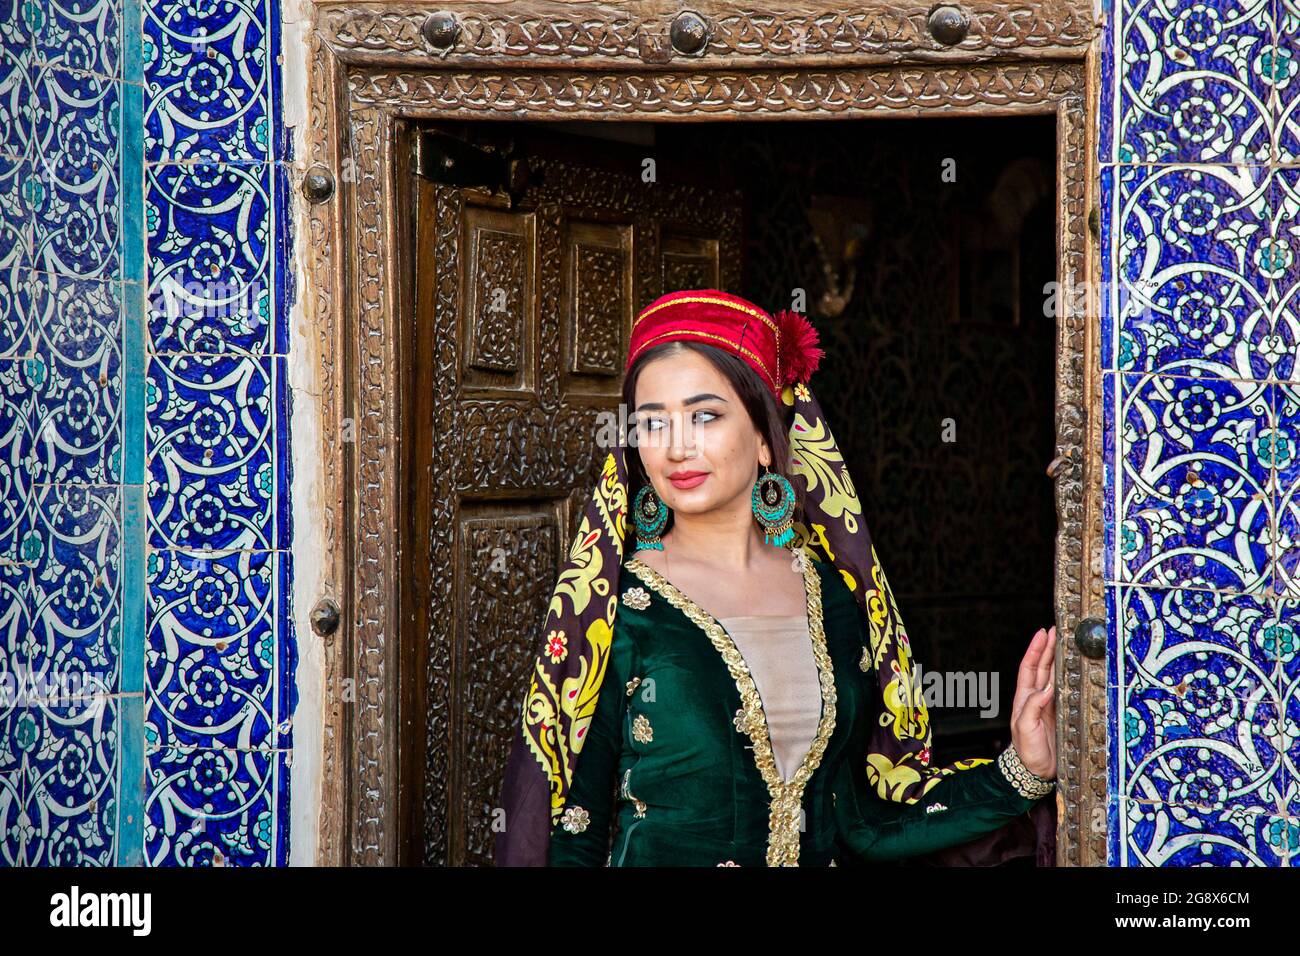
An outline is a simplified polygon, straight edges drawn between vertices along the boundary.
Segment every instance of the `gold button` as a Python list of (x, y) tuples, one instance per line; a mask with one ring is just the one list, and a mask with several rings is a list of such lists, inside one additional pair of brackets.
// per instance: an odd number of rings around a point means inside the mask
[(634, 739), (641, 743), (648, 743), (652, 741), (653, 737), (653, 730), (647, 717), (643, 714), (638, 714), (633, 723), (632, 732)]

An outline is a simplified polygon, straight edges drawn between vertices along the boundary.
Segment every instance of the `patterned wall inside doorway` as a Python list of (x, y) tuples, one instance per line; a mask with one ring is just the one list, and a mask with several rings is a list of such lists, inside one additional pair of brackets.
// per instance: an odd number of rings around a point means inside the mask
[(1124, 1), (1108, 11), (1100, 111), (1105, 437), (1106, 588), (1110, 626), (1110, 864), (1126, 866), (1289, 865), (1300, 851), (1300, 802), (1296, 765), (1300, 608), (1300, 463), (1296, 459), (1300, 420), (1300, 299), (1296, 299), (1300, 243), (1300, 82), (1294, 57), (1300, 37), (1300, 7), (1292, 0), (1153, 4)]
[(0, 561), (0, 670), (31, 695), (0, 710), (0, 865), (276, 865), (286, 861), (295, 645), (289, 618), (287, 312), (292, 293), (286, 269), (289, 141), (280, 121), (279, 4), (253, 0), (0, 0)]

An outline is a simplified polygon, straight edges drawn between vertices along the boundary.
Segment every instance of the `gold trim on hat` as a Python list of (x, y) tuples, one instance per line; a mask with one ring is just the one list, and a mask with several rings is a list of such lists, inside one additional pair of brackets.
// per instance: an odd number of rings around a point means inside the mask
[(660, 333), (644, 341), (628, 358), (628, 367), (634, 362), (637, 356), (649, 346), (658, 341), (669, 336), (696, 335), (721, 342), (731, 349), (737, 350), (750, 357), (759, 367), (773, 388), (779, 391), (779, 387), (771, 372), (760, 357), (748, 349), (720, 335), (693, 329), (676, 329)]

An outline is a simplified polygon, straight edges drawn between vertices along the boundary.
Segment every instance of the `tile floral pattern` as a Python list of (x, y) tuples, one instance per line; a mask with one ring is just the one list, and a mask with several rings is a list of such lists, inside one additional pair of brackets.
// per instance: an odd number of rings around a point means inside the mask
[[(280, 110), (279, 5), (271, 0), (0, 0), (0, 673), (26, 679), (33, 696), (0, 714), (0, 865), (281, 865), (287, 858), (288, 769), (292, 755), (294, 636), (288, 619), (287, 164), (292, 160)], [(1135, 866), (1289, 865), (1300, 852), (1300, 500), (1300, 260), (1300, 4), (1295, 0), (1176, 0), (1159, 4), (1106, 3), (1100, 113), (1106, 566), (1110, 629), (1110, 863)]]
[(1293, 0), (1146, 4), (1123, 1), (1107, 9), (1100, 101), (1101, 220), (1103, 257), (1102, 344), (1106, 540), (1104, 569), (1109, 627), (1109, 863), (1121, 866), (1291, 866), (1300, 856), (1300, 793), (1295, 772), (1300, 736), (1300, 500), (1300, 392), (1300, 323), (1296, 305), (1300, 227), (1295, 100), (1300, 11)]
[(287, 316), (288, 140), (279, 118), (279, 6), (271, 0), (0, 0), (0, 677), (24, 696), (0, 709), (0, 865), (284, 865), (288, 855), (288, 792), (296, 654), (289, 614)]

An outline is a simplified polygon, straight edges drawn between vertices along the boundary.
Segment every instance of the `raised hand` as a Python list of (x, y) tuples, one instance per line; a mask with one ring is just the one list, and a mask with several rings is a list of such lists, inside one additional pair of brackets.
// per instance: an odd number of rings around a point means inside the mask
[(1054, 625), (1049, 631), (1039, 629), (1035, 634), (1020, 664), (1010, 723), (1013, 743), (1025, 767), (1042, 778), (1053, 779), (1057, 776), (1055, 689), (1054, 680), (1056, 630)]

